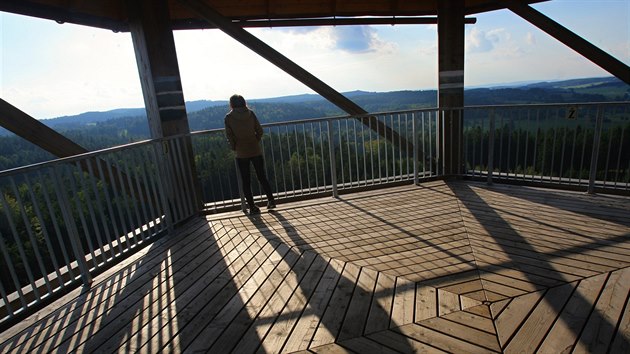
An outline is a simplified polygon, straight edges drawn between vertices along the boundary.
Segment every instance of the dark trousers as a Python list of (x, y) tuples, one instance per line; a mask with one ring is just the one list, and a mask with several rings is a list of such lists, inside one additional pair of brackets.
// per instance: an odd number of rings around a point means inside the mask
[(266, 175), (264, 167), (264, 161), (262, 155), (249, 158), (236, 158), (237, 163), (241, 177), (243, 192), (250, 208), (254, 207), (254, 202), (250, 182), (250, 161), (254, 167), (257, 178), (261, 185), (269, 201), (274, 201), (273, 195), (268, 181)]

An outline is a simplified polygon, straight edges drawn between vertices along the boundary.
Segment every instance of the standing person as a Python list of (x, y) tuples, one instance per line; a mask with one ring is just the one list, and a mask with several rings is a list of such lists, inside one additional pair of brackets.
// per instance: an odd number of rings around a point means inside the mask
[(231, 111), (225, 115), (225, 130), (227, 138), (231, 148), (236, 154), (236, 161), (241, 177), (243, 190), (249, 209), (249, 214), (257, 214), (261, 211), (254, 203), (250, 182), (250, 161), (253, 165), (258, 179), (267, 197), (268, 202), (267, 207), (269, 210), (275, 208), (275, 201), (265, 172), (262, 151), (260, 144), (263, 134), (263, 130), (254, 112), (247, 107), (245, 99), (240, 95), (234, 94), (229, 100)]

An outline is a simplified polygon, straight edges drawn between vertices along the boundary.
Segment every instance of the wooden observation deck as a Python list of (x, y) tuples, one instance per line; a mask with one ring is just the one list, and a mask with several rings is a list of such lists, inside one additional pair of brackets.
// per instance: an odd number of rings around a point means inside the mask
[(174, 236), (163, 238), (94, 280), (93, 287), (83, 292), (78, 289), (2, 334), (1, 353), (44, 352), (280, 352), (375, 353), (443, 352), (462, 353), (557, 353), (562, 352), (627, 353), (630, 347), (630, 198), (510, 186), (495, 186), (463, 181), (434, 181), (415, 186), (398, 187), (282, 205), (279, 209), (252, 218), (236, 212), (192, 220)]

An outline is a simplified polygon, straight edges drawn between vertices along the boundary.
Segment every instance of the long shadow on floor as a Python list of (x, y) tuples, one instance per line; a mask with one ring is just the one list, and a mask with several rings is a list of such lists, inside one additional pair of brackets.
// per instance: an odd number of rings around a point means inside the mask
[[(547, 291), (542, 299), (553, 313), (548, 316), (557, 316), (557, 321), (563, 323), (569, 333), (563, 340), (573, 343), (570, 347), (580, 345), (591, 351), (599, 351), (606, 352), (612, 343), (619, 348), (627, 348), (630, 344), (626, 333), (622, 332), (623, 328), (618, 327), (619, 318), (611, 319), (608, 314), (595, 307), (593, 299), (588, 299), (579, 291), (574, 290), (578, 287), (558, 286)], [(519, 254), (528, 254), (539, 262), (540, 267), (548, 270), (550, 278), (563, 279), (563, 274), (558, 272), (554, 273), (554, 265), (549, 263), (553, 258), (553, 254), (546, 257), (537, 257), (541, 253), (533, 247), (526, 238), (498, 213), (496, 209), (485, 201), (468, 183), (452, 183), (448, 185), (454, 194), (492, 238), (508, 238), (512, 244), (519, 244)], [(607, 240), (606, 244), (615, 243), (627, 243), (629, 234), (626, 234)], [(503, 254), (513, 257), (514, 252), (505, 242), (495, 242), (502, 248)], [(586, 316), (578, 316), (564, 310), (566, 306), (575, 309), (586, 310)], [(518, 268), (523, 263), (517, 259), (513, 259), (509, 262), (504, 262), (501, 266)], [(529, 351), (535, 351), (540, 341), (530, 340), (524, 344)], [(538, 278), (527, 271), (521, 273), (529, 278), (530, 283), (536, 283)], [(512, 338), (507, 344), (507, 349), (520, 351), (524, 348), (509, 348), (516, 341)], [(586, 326), (596, 324), (595, 328), (590, 328), (596, 332), (584, 333)], [(579, 247), (563, 251), (563, 253), (584, 251)], [(532, 196), (527, 199), (541, 201)], [(558, 202), (550, 204), (558, 208)], [(479, 185), (479, 188), (492, 188)], [(502, 343), (505, 350), (507, 343)], [(589, 207), (587, 202), (584, 207)], [(599, 244), (594, 244), (595, 249)], [(621, 295), (627, 297), (627, 293)]]
[[(296, 246), (285, 245), (289, 248), (287, 255), (283, 255), (283, 261), (287, 263), (287, 258), (300, 258), (296, 264), (288, 264), (291, 269), (290, 276), (295, 277), (297, 284), (291, 299), (287, 299), (287, 305), (281, 313), (275, 313), (272, 318), (262, 318), (263, 322), (270, 327), (260, 349), (267, 351), (277, 351), (281, 347), (267, 347), (265, 343), (279, 337), (286, 341), (281, 348), (285, 351), (315, 347), (335, 342), (350, 350), (364, 353), (365, 349), (394, 351), (409, 353), (414, 351), (406, 337), (398, 335), (397, 348), (388, 348), (364, 336), (375, 331), (384, 330), (397, 325), (389, 322), (390, 314), (377, 301), (380, 296), (391, 296), (394, 290), (382, 292), (375, 291), (378, 273), (369, 269), (356, 267), (351, 264), (324, 257), (313, 250), (287, 218), (283, 216), (281, 211), (274, 211), (267, 214), (276, 221), (270, 222), (261, 217), (252, 218), (253, 223), (261, 234), (273, 243), (282, 242), (282, 238), (272, 231), (275, 223), (280, 224), (284, 232)], [(387, 318), (386, 322), (372, 323)], [(286, 329), (292, 332), (287, 336)]]

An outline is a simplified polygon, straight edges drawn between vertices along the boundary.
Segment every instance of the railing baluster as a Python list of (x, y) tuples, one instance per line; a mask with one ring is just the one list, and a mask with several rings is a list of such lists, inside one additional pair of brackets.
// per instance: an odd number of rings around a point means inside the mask
[[(528, 169), (528, 165), (527, 167), (528, 161), (528, 149), (529, 143), (530, 129), (526, 129), (525, 144), (525, 149), (523, 165), (523, 170), (524, 168), (523, 175), (523, 180), (525, 180), (526, 176), (526, 172)], [(531, 115), (529, 109), (527, 112), (527, 116), (526, 127), (529, 127), (530, 123)]]
[(370, 129), (368, 130), (369, 138), (370, 156), (370, 160), (371, 172), (370, 179), (372, 182), (372, 186), (374, 183), (375, 178), (374, 171), (374, 149), (372, 137), (373, 128), (372, 127), (372, 119), (370, 119), (368, 123)]
[(551, 152), (551, 159), (550, 170), (549, 174), (551, 184), (553, 181), (553, 177), (555, 162), (555, 153), (556, 149), (558, 128), (555, 123), (557, 123), (558, 117), (558, 109), (556, 109), (556, 115), (555, 119), (551, 120), (554, 122), (553, 127), (553, 140)]
[[(571, 155), (569, 171), (570, 172), (569, 176), (569, 180), (571, 181), (575, 172), (574, 171), (574, 167), (575, 155), (577, 143), (577, 135), (579, 123), (578, 123), (576, 119), (576, 122), (573, 127), (573, 133), (574, 131), (571, 151)], [(579, 174), (575, 176), (579, 178)]]
[[(28, 306), (25, 296), (22, 290), (22, 285), (14, 267), (13, 262), (9, 254), (5, 241), (4, 235), (0, 231), (0, 250), (6, 261), (6, 265), (8, 269), (15, 288), (15, 292), (17, 292), (22, 308), (27, 308)], [(9, 300), (5, 300), (6, 307), (11, 315), (13, 312), (12, 307)], [(0, 194), (0, 198), (4, 201), (4, 196)]]
[(319, 127), (320, 147), (321, 153), (322, 171), (322, 175), (323, 191), (327, 190), (326, 189), (326, 169), (325, 162), (324, 145), (322, 125), (322, 121), (318, 122)]
[(311, 185), (310, 176), (309, 159), (307, 141), (306, 124), (302, 124), (302, 130), (304, 145), (304, 158), (306, 167), (307, 187), (308, 194), (311, 194)]
[(489, 113), (489, 135), (488, 150), (487, 183), (489, 186), (493, 183), (494, 159), (494, 146), (495, 126), (495, 122), (494, 109), (491, 109)]
[[(115, 254), (113, 246), (112, 239), (109, 227), (109, 224), (105, 218), (106, 217), (104, 212), (103, 205), (94, 175), (93, 165), (92, 161), (97, 165), (102, 162), (97, 158), (92, 159), (87, 159), (86, 162), (87, 167), (89, 176), (90, 176), (89, 180), (91, 189), (94, 194), (95, 203), (100, 217), (100, 227), (102, 227), (104, 231), (103, 233), (107, 241), (108, 246), (112, 260), (115, 256)], [(105, 252), (104, 247), (101, 247), (102, 253), (105, 257)], [(99, 225), (95, 220), (94, 225)]]
[[(385, 181), (389, 183), (389, 153), (388, 144), (392, 144), (388, 142), (387, 136), (384, 140), (384, 145), (385, 165), (386, 178)], [(386, 127), (387, 125), (387, 115), (383, 115), (383, 126)], [(393, 145), (392, 147), (392, 155), (393, 153)], [(384, 133), (387, 134), (386, 130)], [(392, 126), (392, 130), (393, 132), (393, 128)]]
[[(64, 284), (60, 270), (61, 268), (57, 261), (57, 257), (51, 242), (49, 233), (43, 215), (36, 197), (33, 191), (35, 189), (33, 185), (29, 180), (28, 173), (24, 175), (26, 184), (32, 202), (32, 206), (36, 216), (39, 221), (40, 228), (47, 248), (50, 255), (51, 262), (54, 269), (54, 273), (56, 274), (59, 287), (64, 287)], [(45, 266), (43, 270), (44, 279), (48, 282), (48, 271)], [(52, 291), (50, 288), (49, 290), (51, 293)], [(38, 252), (39, 255), (39, 249)]]
[[(146, 149), (142, 148), (138, 153), (139, 156), (136, 156), (137, 165), (142, 167), (138, 172), (141, 178), (141, 185), (144, 186), (144, 198), (149, 214), (147, 221), (154, 223), (154, 227), (158, 230), (158, 225), (156, 224), (161, 219), (156, 207), (159, 203), (154, 181), (151, 173), (147, 173), (153, 161), (146, 154)], [(164, 224), (160, 222), (159, 228), (164, 230)]]
[(278, 143), (280, 155), (280, 164), (282, 172), (283, 189), (285, 198), (286, 197), (288, 197), (288, 190), (286, 180), (285, 163), (283, 155), (282, 136), (280, 127), (278, 127)]
[(595, 184), (597, 172), (599, 149), (601, 133), (603, 128), (603, 117), (604, 109), (601, 105), (597, 107), (596, 124), (593, 141), (593, 145), (589, 176), (589, 182), (587, 192), (589, 194), (593, 194), (595, 189)]
[[(427, 167), (426, 145), (425, 126), (425, 112), (422, 112), (421, 119), (422, 127), (421, 125), (422, 137), (422, 156), (419, 157), (422, 158), (423, 173), (423, 177), (426, 177)], [(430, 128), (430, 112), (427, 112), (429, 122), (429, 130)], [(429, 154), (429, 158), (431, 156), (430, 152)], [(429, 148), (430, 150), (430, 145)]]
[(418, 145), (416, 127), (416, 114), (412, 113), (411, 117), (412, 121), (412, 141), (413, 149), (412, 153), (413, 159), (413, 177), (414, 185), (419, 185), (419, 178), (418, 173), (419, 175), (418, 160)]
[[(25, 227), (30, 243), (30, 248), (32, 249), (37, 265), (46, 285), (48, 292), (52, 292), (52, 289), (48, 279), (46, 268), (44, 265), (42, 257), (30, 223), (29, 218), (26, 214), (26, 207), (19, 192), (13, 177), (9, 177), (9, 181), (14, 195), (16, 205)], [(29, 278), (34, 289), (38, 286), (36, 284), (32, 279), (34, 275), (29, 266), (26, 271), (30, 273)], [(28, 262), (28, 259), (26, 254), (22, 255), (25, 266)], [(22, 248), (20, 251), (21, 253), (25, 251), (22, 244), (21, 238), (19, 244)], [(15, 232), (16, 239), (19, 239), (19, 233), (16, 228), (14, 232)], [(13, 224), (12, 229), (16, 227), (15, 223)], [(38, 300), (40, 300), (39, 293), (38, 289)], [(32, 187), (27, 185), (29, 190)]]
[[(76, 163), (77, 169), (77, 183), (79, 187), (78, 189), (82, 192), (88, 211), (89, 219), (92, 223), (94, 229), (94, 233), (96, 237), (97, 247), (89, 246), (94, 248), (95, 256), (97, 252), (101, 259), (103, 264), (107, 262), (107, 258), (103, 249), (104, 244), (102, 240), (100, 228), (96, 220), (95, 214), (92, 205), (93, 204), (90, 198), (89, 188), (86, 180), (85, 173), (82, 169), (81, 162)], [(96, 257), (94, 260), (95, 267), (98, 267), (98, 262)], [(83, 162), (89, 165), (89, 160), (84, 160)], [(89, 228), (85, 230), (87, 234), (89, 229)], [(90, 241), (90, 236), (86, 238)], [(86, 216), (86, 225), (88, 220)], [(83, 166), (84, 169), (87, 166)]]
[[(13, 318), (14, 316), (13, 306), (11, 305), (11, 301), (9, 300), (8, 295), (1, 281), (0, 283), (0, 296), (4, 305), (3, 306), (6, 310), (8, 319), (9, 318)], [(4, 241), (2, 236), (0, 232), (0, 251), (4, 256), (6, 253), (4, 247)]]
[[(518, 169), (519, 163), (520, 149), (521, 133), (521, 129), (517, 129), (516, 127), (519, 121), (519, 117), (520, 117), (519, 111), (516, 111), (516, 118), (513, 119), (513, 123), (516, 135), (516, 148), (514, 160), (514, 178), (517, 179), (518, 177)], [(515, 111), (514, 109), (513, 112)]]
[[(503, 116), (505, 116), (505, 113), (502, 109), (499, 118), (499, 161), (494, 164), (498, 167), (499, 173), (499, 179), (501, 176), (501, 174), (504, 169), (503, 166), (503, 143), (504, 139), (505, 129), (504, 130), (505, 125), (503, 121)], [(495, 117), (496, 115), (496, 110), (495, 112)]]
[[(151, 228), (149, 223), (154, 220), (147, 211), (147, 204), (150, 204), (150, 195), (147, 187), (146, 180), (143, 184), (141, 181), (140, 171), (145, 169), (142, 168), (143, 162), (137, 160), (137, 151), (130, 151), (129, 156), (132, 166), (129, 177), (135, 182), (135, 191), (137, 191), (137, 195), (135, 198), (136, 211), (138, 214), (138, 223), (142, 233), (147, 233), (145, 240), (151, 237)], [(137, 207), (138, 203), (141, 207)]]
[[(114, 232), (114, 239), (118, 247), (119, 254), (120, 256), (123, 252), (122, 246), (119, 238), (123, 233), (124, 227), (119, 228), (119, 225), (116, 221), (116, 215), (112, 206), (112, 203), (108, 189), (116, 187), (114, 186), (108, 187), (104, 180), (103, 187), (103, 192), (105, 197), (108, 214), (111, 219), (112, 228)], [(103, 160), (103, 163), (97, 163), (97, 169), (99, 172), (99, 176), (105, 176), (105, 174), (102, 166), (104, 162), (107, 166), (111, 165), (105, 160)], [(113, 181), (111, 178), (109, 181)]]
[(92, 277), (86, 262), (85, 256), (86, 254), (83, 249), (80, 242), (77, 228), (71, 212), (71, 205), (67, 195), (61, 185), (61, 178), (59, 170), (59, 166), (54, 166), (52, 169), (53, 184), (61, 212), (67, 229), (68, 235), (73, 253), (78, 266), (82, 281), (85, 286), (89, 286), (92, 282)]
[[(129, 168), (129, 164), (124, 160), (126, 159), (121, 159), (119, 166), (124, 167), (123, 173), (126, 177), (126, 185), (127, 193), (124, 194), (127, 198), (128, 206), (131, 209), (129, 214), (129, 218), (131, 230), (134, 234), (140, 236), (140, 241), (136, 240), (136, 244), (146, 241), (145, 233), (142, 227), (141, 217), (138, 206), (139, 200), (138, 196), (136, 196), (135, 190), (133, 186), (132, 174)], [(135, 216), (135, 221), (134, 223), (133, 216)]]
[(359, 186), (361, 178), (360, 174), (359, 157), (359, 153), (357, 133), (357, 129), (356, 124), (357, 120), (353, 120), (353, 127), (354, 149), (355, 161), (356, 181), (356, 186)]
[(336, 198), (338, 197), (337, 183), (336, 170), (336, 162), (333, 138), (332, 123), (331, 119), (327, 121), (328, 133), (329, 151), (331, 176), (332, 192), (333, 197)]
[(609, 132), (608, 136), (608, 140), (607, 142), (608, 147), (606, 156), (606, 160), (604, 170), (603, 187), (607, 187), (606, 186), (608, 182), (608, 176), (610, 157), (611, 153), (612, 143), (613, 136), (612, 135), (613, 131), (610, 127), (608, 131)]
[[(72, 194), (74, 197), (74, 203), (76, 208), (76, 212), (79, 217), (79, 220), (83, 229), (83, 236), (85, 236), (89, 233), (89, 229), (87, 225), (86, 219), (83, 212), (83, 207), (79, 196), (80, 194), (75, 182), (74, 172), (71, 165), (66, 167), (69, 172), (68, 185)], [(83, 240), (79, 237), (80, 233), (77, 231), (77, 240), (83, 245), (84, 241), (87, 245), (88, 249), (91, 256), (91, 261), (94, 269), (98, 269), (98, 264), (94, 246), (90, 237), (84, 237)], [(79, 167), (77, 173), (81, 174), (82, 172)]]
[(165, 156), (162, 150), (163, 146), (159, 140), (158, 142), (151, 144), (149, 151), (152, 160), (155, 164), (157, 170), (154, 176), (155, 176), (157, 186), (158, 194), (160, 198), (160, 204), (164, 218), (163, 222), (166, 224), (167, 232), (170, 233), (173, 231), (173, 217), (172, 208), (169, 202), (169, 190), (166, 185), (165, 176), (164, 160), (160, 157)]
[(617, 184), (619, 180), (619, 171), (622, 170), (621, 164), (621, 160), (624, 143), (625, 126), (623, 126), (621, 131), (620, 140), (620, 144), (617, 158), (617, 162), (616, 166), (615, 171), (614, 187), (617, 188)]
[[(49, 211), (54, 230), (61, 249), (61, 251), (65, 264), (65, 266), (71, 278), (74, 278), (74, 272), (71, 266), (70, 267), (71, 262), (68, 255), (66, 245), (59, 226), (58, 219), (54, 212), (57, 208), (54, 207), (50, 199), (49, 192), (43, 179), (40, 171), (38, 170), (37, 172), (39, 180), (42, 181), (42, 194), (43, 194), (47, 209)], [(52, 179), (52, 168), (48, 168), (49, 173)]]

